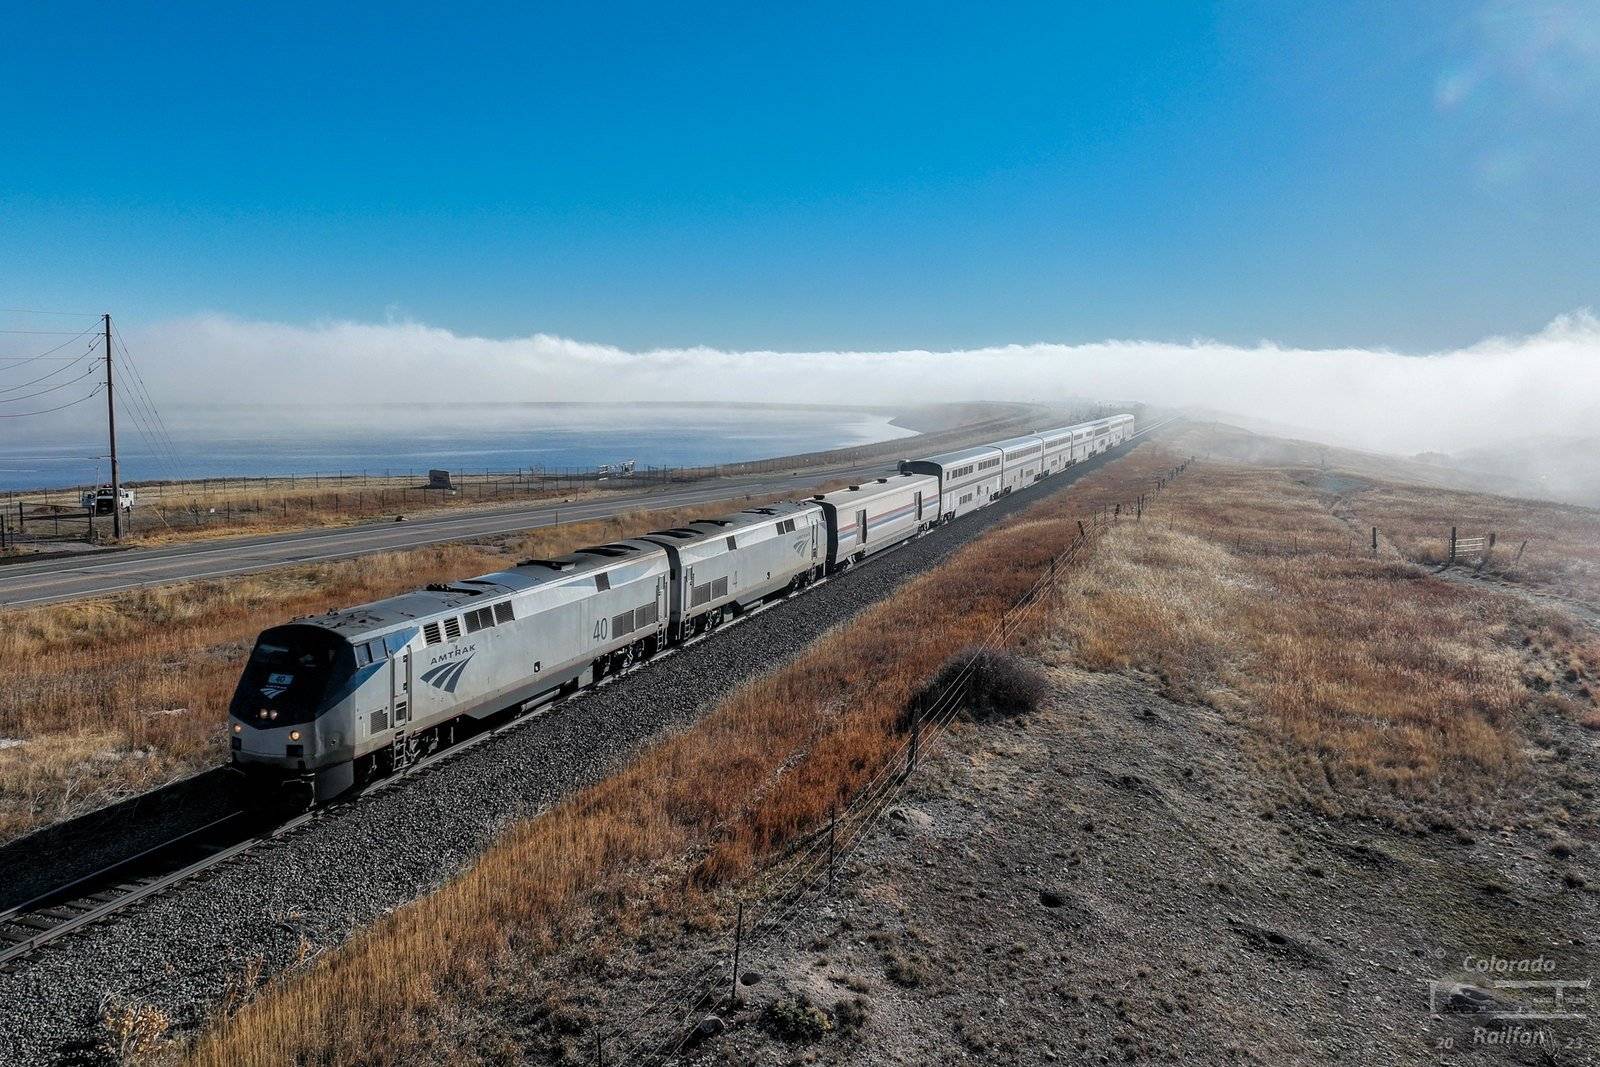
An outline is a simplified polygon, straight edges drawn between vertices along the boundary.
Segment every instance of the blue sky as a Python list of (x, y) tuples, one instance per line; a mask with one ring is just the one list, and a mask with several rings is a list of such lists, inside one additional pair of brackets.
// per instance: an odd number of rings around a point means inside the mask
[(416, 320), (460, 334), (521, 337), (538, 331), (629, 348), (693, 345), (772, 350), (933, 348), (1125, 338), (1441, 350), (1494, 334), (1535, 332), (1558, 314), (1600, 302), (1600, 4), (1051, 4), (568, 5), (547, 11), (462, 4), (335, 13), (313, 6), (10, 4), (0, 47), (0, 305), (113, 312), (134, 326), (206, 312), (277, 322)]

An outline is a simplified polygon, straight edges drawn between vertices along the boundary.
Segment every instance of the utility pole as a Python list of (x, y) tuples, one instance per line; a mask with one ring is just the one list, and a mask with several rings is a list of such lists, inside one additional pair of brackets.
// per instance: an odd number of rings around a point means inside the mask
[(114, 538), (120, 539), (121, 531), (120, 483), (116, 443), (115, 416), (113, 388), (113, 358), (111, 317), (109, 313), (104, 313), (104, 324), (105, 361), (112, 499), (113, 531)]

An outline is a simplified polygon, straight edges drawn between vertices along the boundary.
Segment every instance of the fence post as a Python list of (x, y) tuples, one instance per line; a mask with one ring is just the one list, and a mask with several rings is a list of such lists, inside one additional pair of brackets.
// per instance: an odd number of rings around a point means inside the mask
[(1457, 528), (1452, 525), (1450, 535), (1449, 564), (1454, 564), (1456, 560), (1457, 548)]
[(912, 702), (911, 713), (911, 736), (909, 745), (905, 775), (909, 775), (915, 767), (919, 756), (921, 721), (924, 696), (919, 694)]
[(1376, 556), (1378, 547), (1378, 532), (1376, 526), (1371, 527), (1371, 552), (1374, 557)]
[(738, 905), (731, 988), (730, 1003), (735, 1005), (738, 1000), (738, 984), (742, 944), (743, 922), (743, 904), (741, 900)]
[(830, 816), (828, 846), (828, 879), (827, 883), (829, 891), (833, 890), (835, 873), (835, 858), (836, 852), (835, 843), (837, 808), (836, 801), (830, 805)]
[(1513, 562), (1515, 563), (1519, 563), (1528, 540), (1523, 540), (1520, 544)]

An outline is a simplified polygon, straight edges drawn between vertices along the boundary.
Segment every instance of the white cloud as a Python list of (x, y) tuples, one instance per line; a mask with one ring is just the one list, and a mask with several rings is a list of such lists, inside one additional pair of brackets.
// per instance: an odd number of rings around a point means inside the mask
[(633, 351), (543, 334), (507, 340), (465, 336), (414, 322), (334, 322), (301, 326), (209, 315), (155, 324), (129, 337), (157, 403), (313, 403), (697, 400), (895, 404), (960, 399), (1063, 399), (1074, 396), (1202, 405), (1305, 428), (1327, 441), (1400, 452), (1465, 449), (1504, 437), (1534, 434), (1594, 434), (1600, 425), (1600, 320), (1586, 310), (1560, 317), (1532, 336), (1489, 339), (1467, 348), (1418, 356), (1370, 349), (1294, 349), (1265, 342), (1249, 348), (1199, 340), (1184, 344), (1121, 339), (1080, 345), (1030, 344), (961, 351), (822, 352), (728, 351), (706, 348)]

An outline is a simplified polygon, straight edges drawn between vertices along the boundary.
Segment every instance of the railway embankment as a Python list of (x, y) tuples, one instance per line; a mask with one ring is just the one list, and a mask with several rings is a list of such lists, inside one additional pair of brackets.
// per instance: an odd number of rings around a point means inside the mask
[(399, 787), (340, 806), (268, 848), (253, 850), (194, 884), (183, 885), (94, 930), (51, 945), (0, 979), (0, 998), (38, 1005), (34, 1014), (2, 1024), (0, 1048), (28, 1060), (64, 1058), (78, 1042), (97, 1040), (104, 1006), (132, 1001), (181, 1030), (242, 997), (266, 977), (307, 963), (397, 906), (448, 882), (515, 820), (540, 813), (616, 770), (620, 761), (694, 722), (746, 679), (770, 671), (826, 632), (942, 561), (971, 539), (1104, 465), (1116, 456), (1094, 460), (1035, 493), (1020, 494), (955, 525), (945, 527), (703, 643), (684, 650), (509, 734), (436, 767)]

